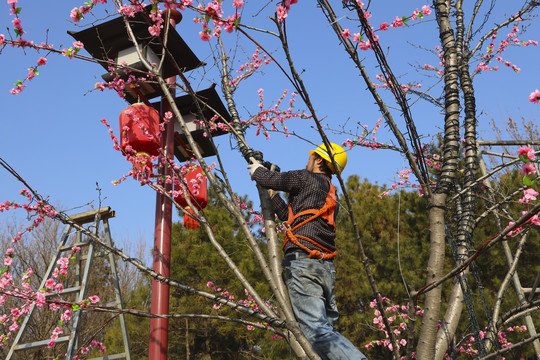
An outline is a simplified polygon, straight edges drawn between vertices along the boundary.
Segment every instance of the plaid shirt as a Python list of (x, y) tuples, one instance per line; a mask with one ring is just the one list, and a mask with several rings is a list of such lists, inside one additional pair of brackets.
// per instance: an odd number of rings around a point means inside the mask
[[(300, 170), (285, 172), (273, 172), (261, 166), (253, 173), (253, 178), (258, 184), (264, 188), (287, 192), (289, 195), (288, 200), (294, 214), (310, 209), (321, 209), (324, 205), (330, 189), (330, 184), (331, 176), (321, 173), (316, 173), (306, 170)], [(300, 227), (293, 232), (296, 235), (302, 235), (320, 244), (331, 251), (335, 251), (335, 230), (323, 218), (319, 217)], [(274, 211), (280, 220), (285, 221), (288, 219), (288, 204), (277, 194), (272, 200), (272, 206)], [(310, 214), (298, 217), (291, 225), (291, 229), (297, 224), (312, 216)], [(315, 245), (298, 237), (300, 243), (310, 249), (318, 249)], [(284, 249), (285, 252), (292, 249), (300, 248), (291, 241), (288, 241)], [(335, 212), (336, 219), (338, 207), (336, 205)]]

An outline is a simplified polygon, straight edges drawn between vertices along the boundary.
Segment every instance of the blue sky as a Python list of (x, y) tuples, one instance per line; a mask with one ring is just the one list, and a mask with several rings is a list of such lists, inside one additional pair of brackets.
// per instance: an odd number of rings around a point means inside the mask
[[(106, 117), (117, 133), (118, 115), (128, 104), (111, 91), (101, 92), (91, 91), (104, 72), (103, 68), (95, 63), (73, 60), (54, 54), (48, 55), (48, 64), (40, 69), (40, 73), (21, 94), (14, 96), (9, 93), (15, 81), (25, 78), (28, 66), (34, 66), (39, 56), (46, 54), (7, 47), (0, 52), (0, 103), (2, 111), (0, 154), (35, 190), (72, 214), (103, 206), (111, 206), (118, 214), (111, 222), (111, 229), (117, 242), (130, 241), (142, 236), (151, 247), (154, 227), (155, 193), (131, 180), (115, 187), (111, 183), (129, 170), (129, 164), (115, 151), (101, 119)], [(324, 119), (324, 126), (335, 127), (346, 122), (348, 130), (354, 130), (357, 121), (373, 127), (380, 115), (372, 97), (318, 8), (311, 1), (294, 4), (287, 20), (290, 45), (297, 68), (301, 72), (319, 117)], [(509, 115), (539, 121), (539, 106), (526, 101), (531, 91), (540, 87), (540, 79), (537, 67), (539, 47), (511, 48), (503, 56), (521, 68), (519, 75), (502, 66), (498, 72), (481, 74), (474, 79), (480, 131), (490, 139), (488, 121), (493, 118), (501, 126)], [(413, 67), (426, 64), (438, 65), (437, 56), (423, 49), (432, 49), (439, 43), (433, 13), (425, 23), (379, 34), (383, 49), (387, 50), (387, 60), (402, 83), (423, 81), (424, 89), (437, 82)], [(83, 2), (61, 1), (31, 3), (20, 0), (22, 25), (27, 32), (25, 38), (39, 42), (47, 40), (56, 46), (69, 47), (73, 40), (66, 32), (88, 24), (86, 20), (76, 25), (69, 21), (69, 11)], [(358, 148), (349, 153), (349, 163), (344, 176), (355, 174), (381, 184), (391, 184), (396, 173), (404, 167), (403, 159), (395, 153)], [(267, 107), (279, 98), (284, 89), (293, 89), (274, 64), (269, 64), (238, 89), (239, 108), (244, 119), (257, 111), (258, 100), (257, 89), (263, 88)], [(308, 152), (313, 146), (294, 137), (288, 139), (280, 134), (272, 134), (270, 140), (254, 136), (254, 130), (247, 133), (250, 146), (265, 153), (265, 159), (277, 163), (284, 171), (304, 167)], [(218, 79), (216, 71), (211, 65), (212, 44), (200, 41), (198, 34), (202, 27), (192, 22), (193, 15), (189, 12), (176, 29), (198, 57), (210, 65), (190, 73), (194, 88), (203, 89)], [(236, 151), (231, 149), (229, 136), (221, 136), (217, 142), (231, 181), (237, 192), (256, 200), (256, 190), (247, 173), (245, 162)], [(413, 116), (419, 131), (428, 141), (441, 130), (443, 118), (437, 108), (420, 101), (411, 103)], [(372, 4), (373, 24), (392, 21), (396, 15), (407, 15), (424, 4), (419, 2), (387, 1), (382, 5)], [(253, 26), (273, 29), (271, 21), (265, 16), (275, 4), (259, 9), (256, 1), (248, 1), (242, 21)], [(0, 201), (19, 200), (18, 191), (23, 187), (4, 170), (0, 168)], [(223, 37), (236, 51), (235, 64), (243, 63), (256, 47), (241, 37), (227, 34)], [(298, 120), (288, 124), (289, 128), (315, 144), (321, 143), (310, 120)], [(253, 36), (279, 59), (284, 60), (276, 42), (270, 35), (252, 32)], [(6, 27), (12, 24), (8, 5), (4, 1), (0, 6), (1, 32), (7, 36)], [(361, 53), (374, 82), (376, 71), (370, 52)], [(538, 25), (533, 24), (521, 39), (529, 40), (540, 34)], [(345, 27), (350, 27), (353, 33), (357, 31), (347, 19), (342, 9), (336, 8)], [(376, 136), (381, 141), (392, 141), (384, 125)], [(330, 140), (339, 143), (347, 139), (347, 135), (328, 133)], [(499, 22), (502, 17), (493, 17), (486, 26)], [(393, 110), (395, 120), (402, 122), (398, 112)], [(394, 107), (388, 94), (382, 92), (385, 99)], [(306, 109), (298, 101), (296, 109)], [(225, 2), (225, 10), (229, 11), (230, 2)], [(505, 7), (502, 11), (516, 12)], [(422, 45), (417, 48), (408, 42)], [(98, 182), (101, 194), (95, 189)], [(251, 15), (260, 11), (258, 18)]]

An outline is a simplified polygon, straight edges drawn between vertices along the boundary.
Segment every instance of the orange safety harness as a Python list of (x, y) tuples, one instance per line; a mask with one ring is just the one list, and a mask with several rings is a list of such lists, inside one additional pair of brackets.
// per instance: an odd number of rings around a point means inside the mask
[[(315, 241), (302, 235), (298, 235), (292, 234), (295, 230), (318, 217), (320, 217), (326, 221), (329, 225), (335, 228), (334, 210), (337, 204), (336, 197), (336, 190), (329, 180), (330, 189), (325, 201), (324, 206), (320, 209), (308, 209), (294, 215), (290, 203), (288, 207), (289, 211), (288, 220), (285, 222), (286, 230), (285, 240), (282, 248), (283, 250), (288, 241), (292, 241), (296, 245), (307, 252), (309, 258), (315, 258), (325, 260), (329, 260), (333, 258), (337, 255), (337, 251), (331, 251)], [(290, 228), (296, 218), (308, 214), (312, 214), (312, 216), (298, 224), (294, 228)], [(310, 249), (299, 242), (297, 238), (300, 238), (309, 242), (316, 246), (321, 250), (314, 249)]]

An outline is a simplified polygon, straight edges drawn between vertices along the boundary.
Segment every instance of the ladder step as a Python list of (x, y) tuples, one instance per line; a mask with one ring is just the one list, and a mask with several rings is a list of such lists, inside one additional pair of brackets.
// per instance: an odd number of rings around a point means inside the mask
[(91, 358), (87, 360), (108, 360), (121, 359), (125, 359), (127, 358), (126, 353), (121, 353), (119, 354), (109, 355), (101, 357), (95, 358)]
[(57, 293), (58, 292), (53, 292), (45, 294), (46, 297), (51, 296), (67, 294), (79, 292), (81, 291), (81, 286), (77, 286), (75, 287), (67, 288)]
[[(46, 346), (50, 341), (50, 339), (46, 339), (48, 340), (37, 341), (35, 342), (18, 345), (16, 346), (14, 350), (16, 351), (20, 350), (24, 350), (33, 348)], [(56, 339), (55, 344), (62, 343), (69, 341), (70, 337), (68, 336), (64, 336)]]
[(68, 245), (60, 247), (59, 251), (61, 252), (66, 251), (70, 251), (75, 246), (77, 246), (81, 248), (89, 245), (90, 243), (90, 241), (85, 241), (87, 242), (81, 242), (70, 245)]
[(100, 304), (101, 306), (108, 307), (113, 307), (120, 308), (121, 303), (120, 305), (117, 301), (112, 301), (107, 303), (101, 304)]

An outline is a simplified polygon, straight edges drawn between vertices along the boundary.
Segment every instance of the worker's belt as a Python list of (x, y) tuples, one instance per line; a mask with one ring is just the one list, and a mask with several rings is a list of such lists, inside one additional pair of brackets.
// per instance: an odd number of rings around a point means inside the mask
[[(307, 258), (309, 258), (308, 254), (304, 251), (299, 249), (294, 249), (296, 250), (288, 250), (284, 257), (284, 261), (282, 262), (282, 266), (290, 266), (290, 262), (296, 260)], [(325, 261), (332, 261), (332, 259), (325, 259)]]

